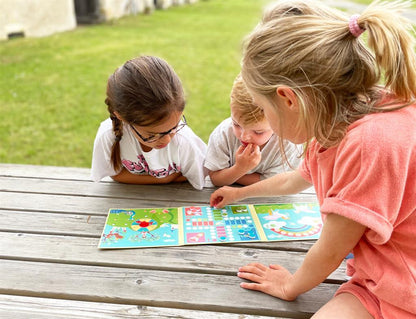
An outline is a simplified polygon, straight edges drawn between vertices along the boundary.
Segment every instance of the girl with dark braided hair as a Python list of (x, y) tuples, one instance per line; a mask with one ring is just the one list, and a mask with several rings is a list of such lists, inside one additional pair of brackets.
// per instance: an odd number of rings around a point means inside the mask
[(157, 57), (149, 56), (142, 56), (128, 61), (114, 72), (108, 79), (106, 104), (111, 117), (100, 124), (94, 144), (92, 164), (92, 179), (97, 182), (108, 175), (117, 182), (136, 184), (157, 184), (188, 181), (195, 189), (202, 189), (204, 185), (205, 173), (203, 166), (206, 150), (206, 145), (187, 125), (186, 120), (183, 114), (185, 103), (183, 88), (180, 80), (172, 68), (163, 60)]

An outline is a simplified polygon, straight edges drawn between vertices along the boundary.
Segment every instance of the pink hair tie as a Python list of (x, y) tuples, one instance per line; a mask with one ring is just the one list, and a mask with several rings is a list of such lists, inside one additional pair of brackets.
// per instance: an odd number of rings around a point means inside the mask
[(359, 16), (360, 16), (359, 14), (355, 14), (351, 16), (349, 20), (349, 30), (351, 34), (355, 37), (359, 37), (365, 30), (366, 29), (363, 29), (359, 26), (357, 21)]

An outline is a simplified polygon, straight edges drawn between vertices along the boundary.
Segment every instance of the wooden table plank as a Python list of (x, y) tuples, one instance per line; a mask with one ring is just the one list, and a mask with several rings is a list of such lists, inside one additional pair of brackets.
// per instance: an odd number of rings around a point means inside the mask
[(274, 316), (291, 316), (295, 318), (307, 318), (314, 313), (326, 302), (330, 300), (338, 286), (333, 284), (322, 284), (310, 291), (298, 297), (297, 301), (287, 302), (258, 292), (245, 290), (238, 286), (241, 281), (237, 276), (232, 276), (179, 272), (172, 276), (172, 272), (148, 270), (61, 264), (37, 262), (2, 260), (1, 270), (9, 275), (0, 277), (0, 293), (74, 300), (131, 304), (160, 307), (170, 307), (184, 309), (238, 313)]
[(180, 309), (172, 308), (151, 307), (120, 304), (106, 303), (88, 302), (68, 300), (45, 298), (28, 297), (8, 295), (0, 295), (0, 318), (27, 319), (57, 319), (61, 318), (68, 319), (158, 319), (170, 319), (174, 318), (189, 319), (273, 319), (286, 319), (282, 317), (257, 316), (237, 314)]
[(46, 178), (78, 180), (90, 180), (90, 168), (64, 167), (49, 166), (39, 165), (14, 164), (0, 163), (0, 176), (6, 176), (33, 177), (43, 179), (41, 178)]
[[(161, 198), (157, 200), (144, 198), (131, 199), (127, 199), (115, 197), (111, 198), (64, 195), (27, 193), (10, 192), (4, 191), (0, 193), (0, 201), (2, 209), (17, 210), (46, 211), (90, 214), (107, 215), (108, 209), (117, 207), (122, 208), (139, 208), (162, 207), (176, 207), (193, 205), (209, 205), (209, 202), (196, 202), (191, 199), (185, 199), (180, 198), (168, 200), (163, 200), (163, 194), (160, 194)], [(299, 195), (297, 196), (281, 196), (277, 198), (259, 198), (242, 201), (242, 203), (289, 203), (294, 201), (308, 203), (317, 201), (314, 195)]]
[(109, 208), (114, 207), (136, 208), (158, 207), (173, 207), (189, 205), (190, 201), (176, 201), (159, 199), (158, 201), (138, 198), (139, 199), (131, 199), (109, 198), (91, 197), (64, 195), (37, 194), (8, 192), (0, 192), (0, 202), (3, 210), (15, 210), (48, 212), (73, 213), (91, 215), (99, 215), (106, 216)]
[(4, 210), (0, 210), (0, 220), (2, 221), (0, 225), (0, 231), (27, 233), (42, 234), (70, 235), (79, 236), (85, 236), (97, 238), (97, 242), (101, 236), (106, 219), (104, 212), (101, 216), (85, 214), (56, 213), (48, 212), (34, 212), (26, 211)]
[(67, 195), (78, 196), (118, 198), (128, 199), (143, 198), (150, 200), (156, 200), (173, 201), (179, 198), (189, 198), (189, 202), (208, 203), (213, 189), (205, 189), (198, 192), (187, 183), (183, 183), (164, 185), (127, 185), (114, 182), (96, 183), (90, 181), (64, 180), (27, 178), (3, 177), (1, 180), (1, 188), (3, 191), (12, 192), (44, 194)]
[[(29, 178), (35, 178), (40, 180), (45, 179), (50, 179), (74, 181), (90, 181), (90, 168), (59, 167), (36, 165), (6, 164), (0, 164), (0, 177)], [(164, 189), (169, 189), (173, 187), (177, 189), (193, 189), (188, 183), (177, 183), (179, 184), (159, 185), (155, 186)], [(102, 182), (97, 184), (105, 185), (108, 182), (113, 183), (111, 178), (104, 178)], [(304, 191), (305, 194), (315, 194), (313, 188)], [(203, 189), (202, 192), (206, 191), (210, 192), (213, 190), (207, 189)]]
[[(231, 276), (235, 275), (240, 266), (253, 262), (261, 262), (265, 264), (273, 264), (277, 263), (285, 267), (293, 273), (300, 265), (305, 256), (305, 253), (283, 251), (263, 249), (241, 248), (221, 244), (213, 245), (205, 245), (202, 250), (200, 245), (176, 247), (164, 247), (140, 249), (116, 250), (97, 250), (98, 239), (93, 238), (49, 235), (17, 234), (0, 232), (0, 257), (6, 259), (56, 262), (74, 264), (131, 268), (152, 269), (193, 272), (215, 274), (221, 274)], [(345, 281), (345, 264), (327, 278), (332, 282), (340, 283)], [(163, 262), (161, 265), (161, 256), (163, 256)], [(49, 247), (56, 247), (50, 250)], [(11, 251), (10, 247), (14, 247)]]

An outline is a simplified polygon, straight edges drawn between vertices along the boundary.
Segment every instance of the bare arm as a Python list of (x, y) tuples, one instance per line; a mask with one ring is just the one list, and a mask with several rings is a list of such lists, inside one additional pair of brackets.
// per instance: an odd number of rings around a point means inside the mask
[(247, 186), (258, 182), (262, 179), (260, 179), (261, 174), (257, 173), (253, 173), (251, 174), (247, 174), (238, 179), (236, 182), (238, 184)]
[(271, 196), (295, 194), (310, 187), (310, 183), (303, 179), (298, 170), (279, 174), (248, 186), (240, 188), (227, 187), (223, 187), (215, 191), (211, 196), (210, 201), (210, 205), (220, 208), (233, 202), (251, 197), (263, 197)]
[(238, 149), (236, 153), (235, 164), (230, 167), (226, 168), (216, 171), (210, 171), (209, 173), (211, 180), (214, 185), (219, 186), (230, 185), (236, 182), (243, 185), (248, 185), (256, 182), (260, 180), (259, 174), (256, 175), (252, 174), (246, 174), (257, 166), (261, 160), (261, 156), (260, 149), (257, 145), (249, 144), (246, 146), (241, 145)]
[(234, 166), (220, 170), (216, 171), (210, 171), (209, 174), (211, 180), (214, 185), (219, 186), (232, 185), (230, 184), (237, 183), (243, 185), (249, 185), (260, 181), (260, 174), (256, 173), (248, 174), (244, 174), (244, 172), (240, 170), (234, 164)]
[(121, 183), (134, 184), (139, 184), (143, 185), (148, 184), (165, 184), (173, 182), (183, 182), (188, 180), (180, 173), (175, 173), (163, 178), (158, 178), (148, 175), (141, 175), (133, 174), (124, 168), (123, 168), (121, 172), (117, 175), (111, 176), (112, 179), (116, 181)]
[(268, 267), (262, 264), (254, 263), (240, 268), (238, 276), (252, 281), (252, 283), (240, 283), (243, 288), (260, 291), (285, 300), (293, 300), (299, 295), (313, 288), (325, 280), (333, 271), (337, 269), (345, 257), (356, 245), (366, 230), (366, 226), (362, 225), (342, 216), (335, 214), (329, 214), (326, 218), (322, 233), (319, 239), (312, 247), (307, 254), (301, 266), (293, 275), (284, 268), (278, 265), (271, 265)]

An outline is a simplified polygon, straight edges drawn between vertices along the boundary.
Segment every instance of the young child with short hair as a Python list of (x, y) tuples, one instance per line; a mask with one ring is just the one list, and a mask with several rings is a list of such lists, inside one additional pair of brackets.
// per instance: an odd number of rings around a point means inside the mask
[[(217, 186), (229, 185), (235, 183), (243, 185), (249, 185), (279, 173), (296, 168), (300, 161), (299, 157), (302, 152), (302, 148), (289, 142), (282, 142), (273, 132), (264, 115), (263, 110), (255, 105), (242, 80), (240, 74), (235, 80), (232, 88), (230, 100), (231, 117), (226, 119), (215, 128), (209, 138), (207, 154), (204, 165), (208, 170), (212, 183)], [(286, 159), (280, 151), (279, 143), (283, 143)]]
[(128, 61), (114, 72), (108, 79), (106, 103), (110, 114), (110, 118), (101, 123), (95, 139), (93, 152), (91, 177), (95, 181), (99, 181), (104, 177), (109, 176), (116, 181), (124, 183), (139, 184), (158, 184), (188, 181), (195, 189), (203, 189), (206, 174), (203, 167), (206, 150), (206, 145), (188, 126), (184, 115), (185, 101), (183, 89), (180, 79), (166, 61), (154, 56), (142, 56)]

